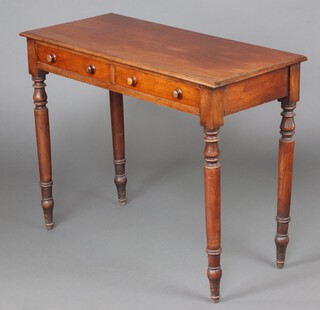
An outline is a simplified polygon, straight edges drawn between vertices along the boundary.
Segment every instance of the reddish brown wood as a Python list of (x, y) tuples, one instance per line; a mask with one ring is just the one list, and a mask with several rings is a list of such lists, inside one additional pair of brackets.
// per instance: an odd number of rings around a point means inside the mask
[(300, 97), (300, 63), (298, 63), (289, 67), (289, 102), (291, 103), (295, 103), (299, 101)]
[[(85, 83), (94, 85), (99, 87), (106, 88), (112, 91), (120, 93), (160, 105), (177, 110), (195, 115), (199, 115), (199, 107), (196, 107), (178, 102), (177, 100), (163, 98), (151, 94), (138, 91), (132, 87), (115, 84), (115, 71), (111, 65), (111, 83), (108, 81), (97, 79), (93, 77), (86, 75), (82, 75), (72, 71), (47, 64), (41, 63), (37, 63), (37, 68), (46, 71), (77, 80)], [(177, 80), (177, 85), (182, 85), (186, 84), (189, 85), (189, 83), (185, 81)], [(196, 85), (193, 87), (197, 87)], [(157, 87), (157, 85), (154, 86)]]
[(266, 73), (250, 79), (231, 84), (225, 87), (224, 95), (225, 105), (224, 114), (227, 115), (231, 114), (274, 100), (274, 99), (286, 97), (288, 93), (288, 68), (281, 69)]
[[(193, 107), (197, 109), (199, 108), (199, 89), (196, 87), (190, 86), (185, 83), (158, 76), (153, 74), (147, 73), (140, 70), (136, 70), (122, 67), (117, 67), (115, 72), (116, 78), (116, 84), (125, 87), (132, 89), (132, 90), (153, 95), (157, 97), (164, 98), (175, 102)], [(173, 92), (177, 89), (181, 90), (182, 93), (180, 98), (173, 98)], [(135, 83), (131, 85), (128, 85), (128, 79), (134, 77)]]
[(54, 202), (52, 196), (52, 179), (51, 156), (50, 138), (49, 119), (47, 104), (47, 96), (45, 90), (45, 73), (39, 72), (37, 76), (33, 76), (33, 81), (34, 93), (33, 97), (35, 106), (34, 112), (38, 155), (40, 178), (40, 184), (42, 196), (41, 205), (43, 209), (46, 228), (50, 231), (53, 227), (53, 212)]
[(203, 127), (208, 128), (217, 128), (223, 125), (224, 121), (224, 86), (216, 89), (209, 88), (204, 86), (200, 90), (200, 123)]
[(283, 268), (285, 261), (286, 249), (289, 241), (288, 232), (288, 228), (290, 220), (290, 210), (292, 185), (293, 167), (295, 139), (294, 138), (295, 128), (294, 115), (295, 117), (296, 100), (299, 100), (299, 81), (300, 67), (296, 65), (289, 68), (289, 96), (285, 98), (281, 99), (283, 112), (281, 113), (282, 117), (282, 121), (280, 127), (280, 131), (281, 137), (279, 143), (278, 183), (278, 190), (277, 213), (276, 222), (277, 220), (277, 233), (275, 238), (276, 248), (277, 248), (276, 263), (278, 268)]
[(278, 178), (278, 192), (277, 215), (276, 219), (277, 221), (277, 233), (275, 239), (277, 250), (277, 258), (276, 262), (278, 268), (282, 268), (285, 261), (286, 248), (289, 241), (288, 232), (288, 227), (290, 219), (290, 206), (291, 200), (292, 178), (293, 169), (294, 141), (293, 135), (295, 126), (294, 121), (294, 114), (295, 104), (288, 104), (284, 101), (282, 104), (283, 112), (281, 113), (283, 118), (281, 124), (281, 130), (280, 132), (282, 136), (279, 142), (279, 155)]
[(222, 275), (222, 271), (220, 265), (221, 243), (221, 234), (220, 193), (220, 167), (219, 158), (220, 152), (218, 144), (219, 138), (218, 136), (219, 128), (212, 130), (205, 129), (205, 143), (204, 156), (205, 160), (204, 169), (205, 197), (206, 228), (207, 240), (208, 268), (207, 273), (210, 285), (211, 296), (211, 300), (216, 303), (219, 301), (220, 295), (220, 280)]
[(154, 23), (115, 14), (108, 14), (67, 23), (25, 32), (20, 34), (38, 41), (56, 45), (85, 53), (142, 69), (212, 87), (217, 87), (252, 77), (297, 63), (307, 59), (303, 56), (245, 43), (207, 35)]
[[(185, 112), (197, 115), (199, 114), (199, 86), (186, 81), (159, 75), (139, 69), (138, 70), (131, 67), (116, 67), (114, 62), (93, 56), (80, 54), (79, 52), (55, 46), (42, 43), (36, 47), (38, 56), (38, 61), (33, 64), (42, 70), (44, 70), (97, 86), (105, 88), (151, 102), (162, 105)], [(127, 80), (135, 73), (140, 81), (136, 85), (128, 85)], [(88, 74), (86, 68), (88, 64), (93, 64), (96, 69), (95, 74)], [(181, 98), (174, 98), (172, 94), (175, 89), (181, 89), (183, 94)], [(47, 59), (47, 55), (55, 55), (55, 61), (50, 63)]]
[(113, 148), (114, 159), (115, 173), (115, 178), (114, 180), (117, 188), (118, 196), (118, 200), (120, 205), (125, 205), (127, 201), (126, 194), (126, 188), (127, 178), (125, 172), (125, 165), (126, 161), (125, 156), (125, 142), (124, 123), (123, 102), (123, 98), (122, 94), (110, 91), (110, 101), (111, 123), (112, 130)]
[(222, 273), (220, 266), (220, 172), (218, 138), (218, 128), (224, 124), (224, 116), (244, 110), (266, 102), (281, 98), (283, 108), (279, 154), (278, 211), (277, 219), (278, 225), (276, 240), (278, 256), (278, 266), (282, 267), (284, 261), (289, 217), (292, 175), (294, 141), (293, 136), (294, 131), (293, 110), (299, 98), (300, 62), (307, 60), (304, 56), (179, 29), (114, 14), (107, 14), (101, 16), (21, 33), (28, 39), (28, 51), (29, 73), (34, 76), (35, 85), (36, 123), (40, 173), (42, 189), (42, 203), (48, 228), (52, 227), (52, 210), (53, 206), (51, 172), (49, 125), (44, 79), (44, 72), (50, 72), (110, 90), (110, 101), (115, 170), (115, 181), (118, 190), (119, 202), (123, 205), (126, 200), (125, 151), (124, 134), (123, 103), (122, 94), (131, 96), (199, 116), (201, 125), (205, 128), (205, 195), (207, 236), (208, 270), (212, 301), (219, 301), (219, 286)]
[[(36, 65), (39, 69), (55, 73), (105, 88), (192, 114), (199, 115), (201, 104), (201, 123), (211, 128), (221, 126), (221, 110), (226, 115), (287, 95), (284, 81), (276, 69), (286, 70), (289, 65), (306, 60), (304, 56), (197, 33), (113, 14), (107, 14), (101, 16), (25, 32), (20, 34), (35, 42), (38, 56)], [(217, 100), (199, 98), (198, 91), (201, 87), (215, 88), (227, 85), (223, 106), (210, 103)], [(126, 85), (126, 80), (133, 73), (140, 75), (138, 84), (134, 87)], [(85, 67), (91, 60), (97, 63), (97, 71), (93, 75), (86, 72)], [(57, 52), (57, 62), (49, 64), (46, 59), (47, 53)], [(178, 100), (170, 95), (175, 88), (183, 90), (183, 96)], [(241, 84), (233, 83), (243, 81)], [(210, 106), (204, 106), (209, 102)]]
[[(84, 56), (74, 52), (75, 51), (68, 51), (64, 49), (54, 46), (50, 46), (42, 44), (39, 44), (37, 49), (38, 55), (38, 61), (45, 64), (63, 69), (74, 72), (78, 74), (107, 82), (110, 82), (111, 78), (110, 69), (110, 64), (104, 61), (98, 60), (93, 58), (89, 56)], [(94, 73), (88, 73), (86, 69), (90, 65), (94, 65), (96, 69)], [(47, 59), (48, 55), (55, 55), (55, 60), (50, 63)]]
[(27, 42), (28, 60), (28, 65), (29, 73), (31, 76), (35, 76), (37, 73), (37, 50), (36, 41), (29, 38), (27, 38)]

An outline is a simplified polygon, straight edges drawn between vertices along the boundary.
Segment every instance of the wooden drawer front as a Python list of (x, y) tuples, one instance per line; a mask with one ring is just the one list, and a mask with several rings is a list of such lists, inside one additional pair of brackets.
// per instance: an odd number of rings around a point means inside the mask
[[(87, 57), (83, 56), (70, 52), (51, 46), (42, 45), (38, 45), (37, 52), (38, 50), (38, 61), (44, 64), (56, 67), (77, 73), (83, 76), (91, 77), (97, 79), (104, 81), (109, 82), (111, 81), (110, 72), (110, 65), (101, 61)], [(95, 71), (91, 73), (87, 73), (87, 66), (94, 66)], [(47, 59), (48, 55), (51, 55), (56, 58), (53, 62)]]
[[(199, 89), (195, 87), (188, 85), (182, 84), (181, 82), (163, 78), (150, 74), (123, 67), (116, 67), (116, 84), (120, 86), (140, 92), (152, 95), (166, 99), (172, 101), (199, 108)], [(181, 90), (182, 94), (180, 98), (174, 98), (173, 91), (178, 91), (176, 90)], [(134, 85), (129, 85), (127, 80), (131, 78), (135, 80), (136, 84)]]

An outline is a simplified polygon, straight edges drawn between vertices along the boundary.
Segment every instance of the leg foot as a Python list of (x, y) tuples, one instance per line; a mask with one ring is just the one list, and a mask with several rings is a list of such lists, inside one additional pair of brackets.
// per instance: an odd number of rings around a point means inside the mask
[(117, 189), (118, 197), (118, 201), (119, 205), (124, 206), (125, 206), (127, 202), (126, 193), (126, 188), (127, 178), (125, 174), (125, 164), (126, 160), (124, 159), (122, 160), (114, 160), (115, 170), (115, 176), (114, 181), (116, 185)]
[(51, 230), (53, 229), (54, 225), (53, 223), (49, 224), (46, 224), (46, 229), (50, 231)]
[(277, 230), (277, 234), (275, 238), (276, 250), (276, 264), (278, 269), (282, 269), (283, 268), (285, 263), (286, 249), (289, 242), (289, 238), (287, 233), (282, 235), (280, 232), (285, 231), (283, 232), (288, 231), (288, 226), (290, 219), (291, 218), (282, 219), (277, 217), (277, 226), (278, 226)]
[(47, 231), (48, 230), (52, 230), (54, 225), (53, 222), (53, 210), (54, 202), (52, 198), (44, 198), (46, 199), (42, 199), (41, 204), (44, 214), (44, 218)]
[(207, 275), (209, 280), (210, 290), (210, 297), (212, 302), (214, 303), (218, 303), (220, 299), (220, 282), (222, 275), (222, 271), (220, 267), (221, 266), (213, 268), (212, 267), (208, 267)]

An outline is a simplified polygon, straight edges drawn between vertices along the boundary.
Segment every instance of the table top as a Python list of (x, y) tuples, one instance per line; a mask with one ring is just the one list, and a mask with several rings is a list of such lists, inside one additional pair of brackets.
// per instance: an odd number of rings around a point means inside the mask
[(212, 87), (217, 87), (239, 81), (267, 72), (282, 68), (307, 60), (305, 56), (226, 39), (207, 35), (110, 13), (99, 16), (39, 29), (24, 32), (20, 35), (42, 42), (45, 42), (124, 64), (186, 80)]

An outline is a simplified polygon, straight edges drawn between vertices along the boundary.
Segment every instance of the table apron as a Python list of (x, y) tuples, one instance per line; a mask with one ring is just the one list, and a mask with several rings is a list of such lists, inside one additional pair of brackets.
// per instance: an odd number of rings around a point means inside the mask
[(288, 96), (288, 80), (289, 72), (288, 67), (285, 68), (266, 73), (261, 75), (226, 86), (223, 91), (224, 111), (224, 115), (228, 115), (268, 102)]

